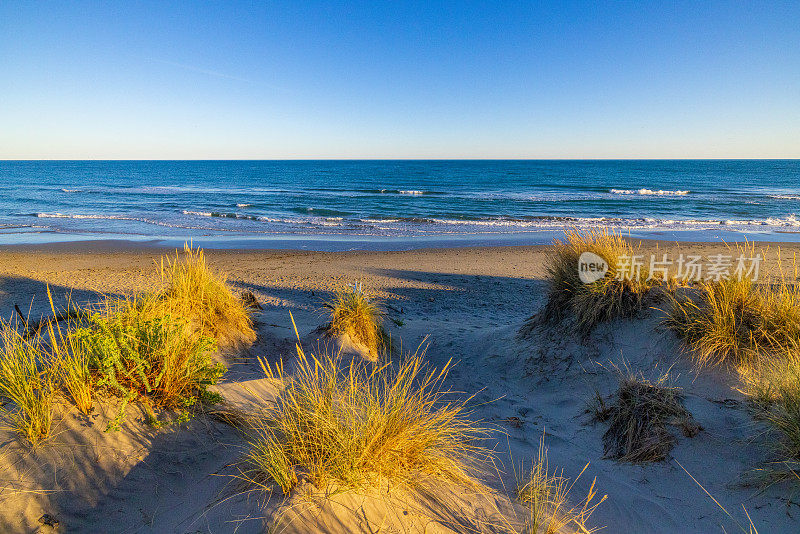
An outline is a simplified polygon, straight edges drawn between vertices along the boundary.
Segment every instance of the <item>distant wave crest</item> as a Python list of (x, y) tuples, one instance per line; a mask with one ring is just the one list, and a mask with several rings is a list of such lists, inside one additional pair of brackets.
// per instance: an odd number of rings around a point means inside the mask
[(343, 219), (339, 217), (278, 218), (236, 213), (205, 211), (183, 210), (182, 214), (198, 217), (223, 218), (245, 220), (274, 223), (281, 223), (293, 225), (339, 226)]
[(623, 195), (668, 196), (684, 196), (689, 194), (690, 190), (655, 190), (644, 188), (639, 189), (611, 189), (609, 193)]

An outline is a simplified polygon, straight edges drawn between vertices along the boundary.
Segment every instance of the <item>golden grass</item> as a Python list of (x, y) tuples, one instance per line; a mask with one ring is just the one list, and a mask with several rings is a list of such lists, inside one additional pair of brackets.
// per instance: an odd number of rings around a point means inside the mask
[(209, 336), (215, 339), (222, 350), (240, 350), (255, 342), (256, 335), (246, 306), (234, 295), (222, 274), (213, 272), (207, 265), (203, 251), (186, 244), (182, 257), (176, 253), (175, 259), (162, 259), (160, 273), (165, 286), (160, 300), (152, 303), (160, 308), (154, 312), (175, 318), (184, 318), (199, 337)]
[(588, 463), (573, 481), (565, 477), (562, 470), (550, 470), (543, 436), (540, 442), (538, 456), (526, 480), (518, 486), (517, 499), (526, 506), (528, 513), (521, 531), (526, 534), (555, 534), (567, 531), (590, 533), (600, 529), (586, 525), (596, 508), (606, 500), (606, 494), (596, 500), (597, 494), (594, 480), (585, 498), (576, 503), (571, 503), (572, 488), (586, 470)]
[[(51, 352), (48, 359), (55, 381), (81, 413), (87, 415), (92, 411), (95, 394), (95, 386), (90, 367), (90, 359), (84, 343), (77, 336), (66, 333), (79, 327), (81, 319), (86, 313), (66, 313), (66, 328), (62, 329), (53, 321), (48, 321), (46, 327)], [(72, 300), (68, 297), (66, 311), (85, 312), (72, 304)], [(47, 294), (54, 317), (58, 317), (52, 297), (48, 286)]]
[[(604, 229), (584, 231), (573, 229), (566, 232), (565, 241), (557, 240), (547, 264), (547, 278), (549, 285), (546, 305), (537, 320), (552, 322), (560, 321), (568, 317), (572, 317), (579, 332), (584, 335), (589, 333), (599, 324), (616, 318), (633, 316), (645, 307), (648, 294), (657, 281), (648, 279), (648, 265), (642, 265), (638, 276), (616, 280), (624, 256), (630, 258), (637, 254), (637, 249), (623, 239), (620, 234)], [(609, 268), (604, 278), (585, 285), (579, 278), (578, 264), (580, 255), (584, 252), (592, 252), (605, 260)], [(533, 323), (529, 322), (526, 328), (530, 329)]]
[(69, 399), (81, 413), (87, 415), (92, 411), (95, 395), (95, 387), (91, 369), (89, 355), (83, 342), (74, 335), (65, 334), (59, 329), (54, 329), (51, 321), (48, 325), (48, 330), (51, 341), (52, 353), (49, 359), (56, 383), (60, 385)]
[(336, 292), (332, 300), (324, 304), (330, 311), (330, 323), (327, 329), (329, 333), (336, 335), (348, 335), (353, 341), (366, 347), (373, 359), (382, 351), (389, 348), (389, 338), (383, 323), (383, 314), (376, 299), (363, 290), (360, 282)]
[(0, 350), (0, 397), (13, 403), (13, 407), (0, 406), (0, 413), (7, 424), (34, 446), (49, 436), (53, 420), (54, 387), (49, 372), (42, 367), (44, 360), (41, 344), (38, 334), (29, 339), (22, 336), (13, 324), (3, 322), (0, 326), (0, 339), (2, 343)]
[(652, 382), (641, 375), (627, 370), (621, 376), (619, 387), (608, 405), (602, 397), (598, 397), (598, 405), (595, 412), (596, 420), (610, 424), (603, 436), (604, 452), (607, 457), (634, 463), (664, 461), (673, 446), (676, 438), (667, 430), (667, 425), (678, 426), (686, 436), (693, 436), (699, 429), (683, 404), (680, 389), (670, 385), (669, 373), (665, 373)]
[(767, 356), (738, 369), (743, 386), (742, 391), (755, 399), (758, 412), (758, 416), (769, 424), (777, 433), (777, 439), (768, 441), (774, 450), (775, 460), (757, 470), (759, 477), (769, 482), (787, 480), (800, 484), (800, 351), (793, 349), (779, 355)]
[(797, 286), (783, 281), (772, 284), (758, 284), (746, 277), (732, 277), (726, 280), (701, 283), (698, 288), (676, 295), (669, 296), (669, 305), (664, 325), (685, 341), (699, 366), (726, 364), (737, 366), (754, 364), (765, 355), (783, 352), (785, 348), (800, 342), (800, 292)]
[(389, 363), (378, 365), (352, 358), (346, 365), (338, 355), (322, 354), (318, 356), (306, 354), (298, 343), (296, 369), (292, 376), (286, 376), (281, 366), (274, 368), (261, 361), (266, 376), (283, 383), (285, 387), (276, 402), (265, 402), (261, 416), (255, 423), (242, 477), (255, 486), (270, 489), (277, 486), (286, 494), (303, 478), (321, 488), (331, 482), (344, 487), (362, 487), (383, 478), (398, 482), (413, 483), (415, 479), (434, 477), (470, 484), (472, 471), (488, 459), (489, 452), (473, 443), (486, 432), (467, 418), (466, 401), (447, 401), (442, 386), (450, 365), (439, 371), (427, 370), (420, 354), (415, 354), (394, 365)]
[[(778, 459), (758, 471), (769, 481), (788, 479), (800, 481), (800, 345), (800, 288), (797, 284), (797, 264), (793, 281), (782, 272), (778, 281), (758, 284), (747, 277), (737, 276), (713, 282), (705, 282), (683, 294), (672, 295), (663, 324), (683, 339), (699, 367), (725, 365), (733, 367), (738, 373), (741, 383), (741, 391), (755, 400), (758, 416), (767, 422), (777, 433), (778, 438), (770, 441)], [(737, 250), (754, 255), (753, 247), (744, 247)]]

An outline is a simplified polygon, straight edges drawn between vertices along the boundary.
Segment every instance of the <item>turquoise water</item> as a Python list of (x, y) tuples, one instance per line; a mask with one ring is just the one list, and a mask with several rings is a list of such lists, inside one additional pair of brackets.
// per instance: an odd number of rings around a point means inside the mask
[(547, 242), (567, 226), (610, 226), (638, 237), (711, 240), (726, 239), (800, 240), (800, 160), (744, 160), (626, 161), (58, 161), (0, 162), (0, 244), (92, 239), (156, 240), (171, 243), (191, 239), (206, 246), (252, 246), (333, 249), (362, 248), (402, 248), (464, 244), (502, 244)]

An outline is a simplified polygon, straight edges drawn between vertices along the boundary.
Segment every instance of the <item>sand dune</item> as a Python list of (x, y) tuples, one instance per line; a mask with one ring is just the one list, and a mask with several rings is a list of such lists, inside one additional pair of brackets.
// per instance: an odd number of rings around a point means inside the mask
[[(457, 363), (446, 386), (466, 394), (476, 393), (473, 417), (499, 429), (489, 446), (497, 449), (500, 471), (487, 473), (485, 481), (492, 492), (478, 494), (452, 485), (430, 482), (427, 493), (410, 495), (401, 488), (331, 494), (305, 485), (288, 501), (240, 491), (232, 464), (244, 451), (245, 439), (228, 425), (204, 419), (156, 431), (144, 424), (144, 414), (132, 409), (120, 432), (103, 433), (110, 411), (81, 418), (64, 406), (53, 438), (30, 452), (5, 429), (0, 432), (0, 530), (12, 532), (234, 532), (263, 532), (276, 521), (282, 532), (442, 532), (499, 531), (497, 525), (518, 526), (521, 510), (510, 498), (516, 483), (513, 466), (531, 464), (544, 431), (550, 462), (572, 478), (590, 464), (576, 484), (575, 495), (584, 496), (594, 478), (601, 493), (609, 496), (592, 517), (592, 524), (606, 527), (606, 532), (701, 533), (733, 531), (737, 528), (678, 465), (682, 465), (744, 525), (744, 505), (761, 533), (799, 531), (796, 504), (785, 486), (775, 485), (763, 491), (743, 484), (748, 471), (767, 459), (762, 426), (750, 415), (745, 397), (735, 390), (735, 377), (722, 370), (696, 374), (675, 337), (658, 329), (658, 310), (647, 310), (639, 317), (603, 325), (584, 341), (557, 327), (537, 330), (525, 340), (516, 336), (521, 325), (543, 302), (545, 246), (368, 253), (319, 253), (263, 251), (207, 251), (211, 264), (227, 272), (235, 289), (252, 291), (264, 308), (255, 315), (259, 337), (248, 357), (235, 361), (219, 389), (232, 406), (246, 410), (255, 403), (254, 394), (275, 395), (275, 384), (265, 380), (252, 356), (292, 362), (295, 338), (288, 315), (291, 310), (305, 347), (328, 342), (317, 329), (324, 320), (319, 310), (321, 299), (341, 285), (358, 279), (383, 297), (403, 326), (389, 325), (393, 339), (412, 351), (429, 335), (426, 357), (437, 368), (452, 358)], [(47, 313), (45, 284), (58, 296), (72, 289), (72, 299), (93, 300), (101, 293), (130, 293), (157, 286), (152, 264), (163, 251), (146, 248), (127, 250), (112, 244), (17, 248), (0, 250), (0, 314), (10, 317), (15, 303), (35, 317)], [(702, 429), (694, 438), (678, 435), (667, 462), (635, 466), (604, 458), (602, 437), (605, 426), (593, 421), (586, 409), (596, 391), (606, 396), (615, 390), (617, 377), (610, 367), (625, 363), (647, 375), (671, 366), (688, 408)], [(723, 246), (683, 244), (705, 254)], [(46, 527), (47, 515), (58, 520), (58, 527)]]

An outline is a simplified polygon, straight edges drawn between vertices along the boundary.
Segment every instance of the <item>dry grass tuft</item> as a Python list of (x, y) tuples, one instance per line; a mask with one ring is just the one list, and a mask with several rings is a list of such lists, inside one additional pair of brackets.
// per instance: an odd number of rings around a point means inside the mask
[(344, 289), (337, 291), (331, 301), (325, 303), (325, 307), (330, 310), (330, 323), (327, 329), (329, 333), (336, 335), (348, 335), (353, 341), (366, 347), (373, 358), (390, 346), (389, 336), (383, 324), (383, 314), (376, 299), (363, 290), (360, 283), (356, 283)]
[(163, 316), (186, 319), (190, 328), (194, 330), (198, 337), (213, 337), (221, 350), (240, 350), (255, 342), (256, 335), (247, 308), (240, 299), (236, 297), (226, 283), (225, 277), (212, 271), (207, 264), (202, 250), (193, 248), (186, 244), (182, 258), (177, 253), (174, 260), (162, 258), (161, 275), (166, 287), (159, 302), (159, 313)]
[(576, 504), (569, 503), (574, 483), (584, 474), (588, 464), (573, 481), (563, 476), (563, 470), (550, 470), (543, 436), (540, 443), (538, 456), (526, 481), (518, 486), (517, 499), (526, 506), (529, 514), (521, 531), (526, 534), (557, 534), (568, 530), (587, 534), (600, 529), (587, 526), (592, 514), (600, 504), (608, 497), (604, 495), (595, 501), (597, 494), (594, 480), (586, 497)]
[[(618, 268), (624, 257), (632, 258), (636, 253), (636, 249), (619, 235), (606, 229), (585, 231), (574, 229), (566, 232), (566, 241), (555, 241), (553, 254), (549, 257), (547, 267), (549, 287), (546, 304), (542, 312), (522, 328), (529, 331), (538, 321), (557, 322), (572, 317), (579, 332), (583, 335), (590, 333), (598, 324), (617, 318), (633, 316), (645, 307), (649, 291), (658, 281), (648, 279), (647, 265), (642, 266), (638, 276), (617, 280)], [(585, 252), (594, 253), (605, 260), (609, 268), (604, 278), (585, 285), (579, 278), (578, 264), (580, 255)]]
[(609, 427), (603, 436), (605, 456), (627, 462), (652, 462), (665, 460), (675, 441), (674, 435), (666, 429), (668, 425), (680, 427), (686, 436), (693, 436), (700, 430), (683, 404), (680, 389), (669, 385), (669, 374), (665, 373), (653, 382), (627, 370), (621, 378), (619, 387), (610, 404), (606, 404), (601, 397), (594, 417), (601, 422), (608, 422)]
[(281, 367), (273, 368), (261, 361), (266, 376), (286, 385), (276, 402), (266, 401), (250, 441), (250, 449), (240, 475), (251, 485), (270, 490), (277, 485), (286, 494), (303, 478), (320, 488), (331, 482), (344, 487), (363, 487), (383, 478), (402, 483), (413, 483), (416, 478), (433, 477), (472, 484), (470, 473), (489, 458), (489, 452), (473, 443), (487, 432), (468, 419), (465, 401), (447, 401), (442, 386), (450, 365), (439, 371), (425, 369), (421, 354), (415, 354), (394, 365), (390, 363), (378, 365), (360, 360), (351, 360), (346, 365), (338, 355), (322, 354), (318, 356), (306, 354), (298, 343), (296, 369), (294, 375), (286, 376)]
[(2, 344), (0, 351), (0, 397), (14, 404), (11, 408), (0, 404), (0, 414), (10, 426), (31, 444), (35, 445), (49, 436), (53, 418), (53, 403), (55, 393), (50, 373), (43, 367), (44, 355), (38, 334), (27, 339), (19, 333), (15, 325), (3, 321), (0, 325), (0, 340)]
[(664, 325), (685, 341), (700, 366), (724, 364), (741, 365), (752, 365), (765, 355), (784, 351), (786, 347), (800, 343), (800, 291), (796, 285), (783, 282), (759, 285), (746, 277), (734, 277), (727, 280), (703, 283), (697, 288), (683, 294), (669, 297), (670, 303)]
[(787, 480), (800, 484), (800, 351), (794, 349), (777, 356), (768, 356), (746, 366), (739, 366), (739, 374), (743, 384), (743, 392), (753, 397), (756, 402), (758, 416), (769, 424), (777, 433), (777, 439), (770, 441), (776, 460), (757, 470), (758, 477), (769, 483), (777, 481)]
[[(755, 401), (758, 415), (777, 431), (778, 439), (772, 441), (778, 460), (758, 471), (769, 481), (785, 479), (800, 481), (800, 360), (800, 287), (797, 283), (797, 266), (795, 262), (794, 280), (790, 281), (783, 273), (777, 282), (759, 284), (746, 277), (737, 276), (713, 282), (707, 282), (685, 294), (671, 296), (664, 324), (686, 342), (698, 366), (729, 365), (737, 370), (742, 384), (741, 389)], [(753, 254), (753, 247), (745, 247), (741, 252)]]

